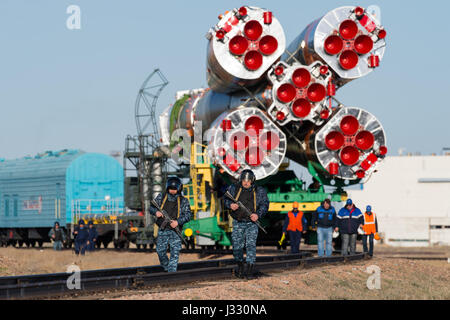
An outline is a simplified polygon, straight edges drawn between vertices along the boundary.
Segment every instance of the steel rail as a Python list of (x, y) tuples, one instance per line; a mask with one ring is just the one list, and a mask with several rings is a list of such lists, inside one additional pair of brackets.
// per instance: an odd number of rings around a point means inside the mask
[[(228, 278), (232, 275), (236, 263), (232, 259), (180, 263), (177, 272), (173, 273), (164, 272), (161, 266), (152, 266), (128, 268), (109, 269), (84, 271), (80, 272), (80, 289), (69, 289), (67, 284), (68, 278), (73, 274), (63, 273), (5, 277), (0, 277), (0, 299), (9, 299), (39, 298), (60, 295), (67, 295), (112, 289), (127, 289), (167, 284), (189, 283), (195, 281)], [(299, 266), (304, 267), (311, 267), (324, 264), (344, 262), (364, 259), (365, 254), (358, 254), (351, 256), (339, 256), (311, 258), (309, 253), (302, 253), (293, 255), (263, 256), (257, 256), (256, 266), (258, 270), (283, 270), (287, 268)]]

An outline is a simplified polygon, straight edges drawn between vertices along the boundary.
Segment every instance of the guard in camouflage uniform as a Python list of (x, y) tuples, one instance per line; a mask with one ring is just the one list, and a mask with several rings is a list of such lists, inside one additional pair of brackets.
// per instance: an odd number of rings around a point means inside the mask
[[(245, 277), (249, 279), (254, 278), (254, 266), (256, 259), (256, 244), (258, 233), (258, 227), (254, 222), (261, 218), (267, 213), (269, 206), (269, 202), (266, 191), (263, 187), (255, 186), (255, 175), (251, 170), (245, 169), (241, 174), (238, 183), (230, 186), (228, 190), (235, 199), (243, 203), (253, 214), (249, 218), (245, 211), (241, 209), (238, 205), (227, 198), (225, 200), (225, 207), (232, 210), (231, 215), (233, 219), (233, 230), (232, 234), (233, 254), (238, 266), (236, 273), (237, 277), (241, 278)], [(244, 245), (246, 245), (246, 262), (245, 267), (243, 253)]]
[[(159, 194), (155, 200), (160, 207), (162, 209), (167, 212), (171, 220), (170, 224), (165, 222), (161, 212), (157, 211), (156, 207), (152, 206), (150, 208), (150, 214), (151, 214), (157, 217), (156, 223), (159, 228), (156, 249), (161, 265), (166, 272), (176, 272), (178, 263), (179, 255), (182, 245), (182, 241), (175, 231), (172, 229), (177, 228), (182, 231), (182, 225), (189, 221), (192, 216), (189, 202), (186, 198), (182, 196), (182, 188), (183, 186), (180, 179), (176, 177), (170, 177), (167, 182), (166, 186), (166, 190), (164, 194)], [(167, 247), (170, 246), (170, 260), (167, 255)]]

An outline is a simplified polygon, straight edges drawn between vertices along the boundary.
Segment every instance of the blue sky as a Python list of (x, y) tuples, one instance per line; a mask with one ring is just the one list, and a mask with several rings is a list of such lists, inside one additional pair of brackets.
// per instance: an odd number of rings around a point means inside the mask
[[(218, 14), (244, 4), (269, 8), (283, 25), (288, 43), (310, 23), (332, 9), (344, 5), (378, 5), (382, 11), (382, 21), (388, 33), (386, 54), (380, 68), (368, 76), (348, 84), (338, 92), (337, 98), (347, 105), (361, 107), (376, 115), (386, 130), (390, 155), (396, 155), (399, 148), (405, 148), (406, 152), (439, 153), (443, 147), (450, 147), (450, 131), (448, 127), (450, 108), (446, 95), (450, 92), (450, 49), (448, 15), (450, 6), (448, 1), (370, 1), (348, 2), (326, 0), (316, 1), (124, 1), (89, 0), (83, 1), (41, 1), (1, 0), (0, 5), (0, 107), (2, 111), (0, 118), (0, 158), (14, 158), (47, 150), (75, 148), (91, 152), (108, 153), (112, 150), (123, 150), (126, 134), (136, 134), (134, 118), (134, 104), (139, 87), (149, 73), (156, 67), (160, 67), (170, 82), (161, 97), (158, 112), (173, 102), (175, 91), (206, 86), (205, 73), (206, 31), (217, 22)], [(81, 30), (66, 29), (67, 6), (75, 4), (81, 7)]]

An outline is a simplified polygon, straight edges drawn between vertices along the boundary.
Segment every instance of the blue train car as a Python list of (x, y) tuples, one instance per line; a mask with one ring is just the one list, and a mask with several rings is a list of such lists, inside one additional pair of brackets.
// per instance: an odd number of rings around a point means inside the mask
[(70, 229), (77, 223), (80, 218), (89, 218), (104, 215), (116, 215), (123, 212), (123, 169), (120, 163), (112, 157), (103, 154), (93, 153), (87, 153), (77, 150), (64, 150), (55, 152), (49, 151), (34, 157), (29, 157), (13, 160), (0, 161), (0, 236), (2, 244), (35, 245), (36, 241), (41, 246), (43, 242), (49, 241), (47, 233), (57, 220), (70, 236)]

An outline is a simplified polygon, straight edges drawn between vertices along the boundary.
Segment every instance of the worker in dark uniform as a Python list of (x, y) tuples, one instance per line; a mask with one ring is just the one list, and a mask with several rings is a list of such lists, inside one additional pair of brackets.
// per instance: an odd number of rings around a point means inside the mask
[(74, 232), (75, 240), (75, 252), (78, 256), (79, 253), (84, 256), (85, 252), (89, 235), (88, 231), (85, 227), (85, 224), (82, 218), (79, 222), (79, 225), (77, 229), (76, 228)]
[(88, 230), (89, 236), (88, 238), (87, 249), (90, 253), (91, 252), (95, 250), (95, 245), (98, 237), (98, 233), (96, 229), (92, 220), (91, 219), (88, 223)]
[[(267, 213), (269, 206), (269, 202), (266, 191), (264, 188), (255, 185), (256, 178), (254, 174), (251, 170), (246, 169), (242, 171), (238, 183), (231, 185), (228, 190), (234, 198), (242, 202), (253, 214), (249, 218), (245, 211), (241, 209), (238, 205), (227, 198), (225, 200), (225, 207), (232, 210), (231, 215), (233, 219), (233, 229), (232, 234), (233, 254), (238, 266), (236, 276), (241, 278), (245, 277), (249, 279), (254, 278), (254, 266), (256, 259), (256, 242), (258, 234), (258, 227), (254, 222), (262, 218)], [(246, 263), (244, 267), (243, 250), (246, 244)]]
[(62, 243), (66, 241), (66, 237), (65, 232), (61, 229), (58, 221), (56, 221), (53, 228), (49, 231), (48, 235), (53, 241), (53, 248), (58, 251), (62, 249)]
[[(167, 212), (171, 220), (171, 223), (165, 223), (162, 213), (153, 206), (150, 207), (150, 214), (151, 214), (157, 217), (156, 223), (159, 228), (156, 249), (161, 265), (166, 272), (176, 272), (179, 258), (179, 253), (182, 246), (182, 241), (175, 231), (172, 229), (177, 228), (182, 231), (182, 226), (191, 219), (192, 215), (189, 200), (182, 196), (182, 183), (180, 179), (176, 177), (170, 177), (167, 181), (165, 193), (157, 196), (155, 200), (160, 207), (162, 209)], [(167, 255), (167, 247), (170, 246), (170, 260)]]

